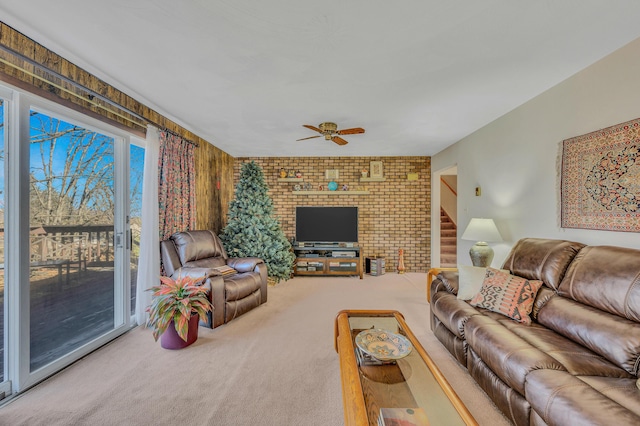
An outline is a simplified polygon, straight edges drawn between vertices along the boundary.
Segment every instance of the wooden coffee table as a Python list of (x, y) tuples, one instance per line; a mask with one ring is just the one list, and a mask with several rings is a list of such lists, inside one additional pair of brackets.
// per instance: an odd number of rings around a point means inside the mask
[[(345, 425), (376, 426), (381, 408), (423, 408), (431, 426), (444, 425), (477, 425), (477, 423), (408, 327), (401, 313), (393, 310), (344, 310), (338, 313), (335, 323), (335, 349), (339, 353), (344, 407)], [(361, 331), (372, 328), (381, 329), (405, 336), (414, 347), (406, 357), (381, 365), (359, 365), (356, 353), (355, 338)]]

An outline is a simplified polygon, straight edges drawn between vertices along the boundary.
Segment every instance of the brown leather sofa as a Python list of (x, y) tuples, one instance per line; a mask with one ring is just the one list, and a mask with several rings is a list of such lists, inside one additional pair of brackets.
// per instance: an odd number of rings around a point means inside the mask
[[(267, 301), (267, 267), (262, 259), (250, 257), (246, 258), (229, 258), (220, 240), (212, 231), (204, 230), (177, 232), (160, 243), (161, 259), (165, 275), (173, 277), (180, 276), (206, 277), (203, 284), (210, 287), (209, 297), (214, 309), (205, 325), (214, 328), (226, 323), (262, 304)], [(234, 275), (223, 275), (211, 268), (227, 265), (236, 270)]]
[(541, 280), (544, 284), (537, 294), (531, 317), (532, 325), (526, 325), (494, 312), (475, 307), (456, 297), (458, 290), (458, 272), (442, 270), (432, 282), (430, 289), (431, 327), (435, 335), (470, 374), (511, 422), (518, 425), (640, 425), (640, 389), (636, 386), (640, 365), (640, 250), (607, 246), (590, 246), (568, 241), (529, 238), (518, 241), (502, 266), (513, 274), (531, 280)]

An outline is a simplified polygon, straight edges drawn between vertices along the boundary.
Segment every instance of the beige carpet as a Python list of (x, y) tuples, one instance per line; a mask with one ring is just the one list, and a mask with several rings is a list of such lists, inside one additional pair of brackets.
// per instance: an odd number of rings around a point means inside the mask
[(333, 345), (334, 317), (342, 309), (397, 309), (404, 314), (408, 324), (480, 424), (496, 426), (509, 424), (473, 381), (433, 336), (429, 327), (429, 309), (425, 296), (426, 274), (388, 274), (377, 277), (365, 276), (364, 281), (354, 277), (298, 277), (269, 288), (268, 303), (215, 330), (200, 328), (199, 340), (189, 348), (178, 351), (163, 350), (153, 339), (150, 330), (139, 327), (25, 393), (0, 409), (0, 425), (306, 425), (342, 425), (343, 421), (339, 364)]

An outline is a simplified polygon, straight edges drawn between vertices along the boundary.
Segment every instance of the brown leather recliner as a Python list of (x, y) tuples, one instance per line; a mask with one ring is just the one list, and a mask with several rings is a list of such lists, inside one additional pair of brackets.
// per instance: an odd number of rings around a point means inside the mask
[[(197, 230), (174, 233), (169, 239), (160, 242), (161, 258), (165, 275), (173, 277), (183, 276), (206, 277), (203, 284), (211, 288), (209, 296), (214, 308), (206, 325), (212, 328), (222, 325), (260, 305), (267, 301), (267, 267), (262, 259), (252, 257), (244, 258), (229, 258), (220, 240), (211, 230)], [(225, 265), (229, 266), (238, 272), (232, 275), (223, 275), (212, 268)]]

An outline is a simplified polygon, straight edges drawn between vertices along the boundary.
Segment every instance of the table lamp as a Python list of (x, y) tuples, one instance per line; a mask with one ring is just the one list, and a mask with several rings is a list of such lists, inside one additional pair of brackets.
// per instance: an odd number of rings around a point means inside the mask
[(472, 218), (460, 239), (467, 240), (477, 241), (471, 248), (469, 252), (473, 266), (488, 267), (491, 263), (494, 256), (494, 252), (492, 248), (488, 246), (487, 242), (499, 242), (503, 240), (493, 220), (485, 218)]

